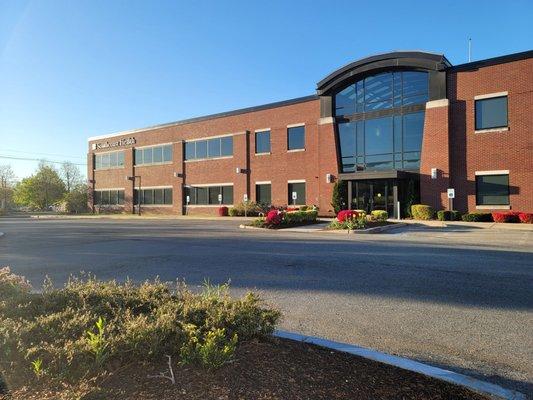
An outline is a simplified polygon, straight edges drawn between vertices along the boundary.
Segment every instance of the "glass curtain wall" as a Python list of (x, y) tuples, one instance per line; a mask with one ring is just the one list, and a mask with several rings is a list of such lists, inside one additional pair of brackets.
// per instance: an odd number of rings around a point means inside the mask
[(370, 76), (349, 85), (335, 95), (335, 109), (340, 150), (342, 173), (369, 170), (385, 170), (398, 169), (415, 171), (419, 169), (424, 122), (424, 107), (429, 98), (428, 83), (428, 72), (410, 71), (401, 71), (397, 72), (388, 72)]

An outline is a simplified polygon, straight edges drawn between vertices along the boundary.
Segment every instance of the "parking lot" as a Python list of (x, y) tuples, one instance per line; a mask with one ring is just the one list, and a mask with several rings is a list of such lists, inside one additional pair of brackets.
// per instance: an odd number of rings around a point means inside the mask
[(416, 359), (481, 377), (508, 387), (531, 393), (533, 326), (533, 231), (482, 229), (460, 226), (446, 228), (411, 226), (376, 235), (338, 235), (241, 230), (237, 221), (131, 219), (127, 220), (35, 220), (20, 218), (1, 218), (0, 230), (7, 234), (0, 239), (0, 266), (9, 265), (13, 271), (25, 275), (38, 288), (47, 274), (57, 285), (81, 271), (93, 272), (99, 278), (133, 279), (137, 281), (159, 277), (163, 280), (185, 279), (190, 286), (201, 285), (205, 278), (217, 283), (230, 281), (235, 295), (250, 289), (260, 291), (264, 299), (280, 308), (285, 313), (281, 328), (352, 343)]

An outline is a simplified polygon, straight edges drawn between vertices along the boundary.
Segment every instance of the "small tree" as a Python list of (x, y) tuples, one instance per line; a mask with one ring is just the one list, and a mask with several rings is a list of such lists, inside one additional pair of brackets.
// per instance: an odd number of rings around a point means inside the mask
[(87, 212), (88, 210), (88, 194), (89, 190), (87, 185), (79, 184), (69, 192), (65, 194), (64, 199), (65, 211), (69, 213), (75, 213), (75, 214)]
[(44, 210), (50, 206), (55, 204), (62, 199), (65, 192), (65, 186), (58, 173), (52, 166), (48, 165), (44, 162), (40, 162), (39, 166), (36, 174), (24, 179), (15, 187), (14, 194), (14, 200), (17, 204), (30, 207), (35, 209)]
[(347, 209), (347, 181), (337, 181), (334, 185), (333, 189), (332, 198), (332, 202), (331, 204), (336, 215), (339, 211)]
[(76, 165), (71, 162), (67, 161), (62, 164), (60, 170), (60, 176), (65, 185), (67, 193), (76, 189), (82, 182), (82, 176), (79, 169)]
[(12, 200), (13, 192), (13, 185), (15, 176), (13, 171), (10, 165), (0, 165), (0, 210), (6, 210), (10, 205)]

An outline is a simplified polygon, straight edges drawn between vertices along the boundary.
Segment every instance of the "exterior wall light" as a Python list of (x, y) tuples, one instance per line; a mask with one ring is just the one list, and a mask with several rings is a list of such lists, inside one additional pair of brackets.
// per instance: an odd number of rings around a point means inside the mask
[(431, 168), (431, 179), (437, 179), (437, 168)]

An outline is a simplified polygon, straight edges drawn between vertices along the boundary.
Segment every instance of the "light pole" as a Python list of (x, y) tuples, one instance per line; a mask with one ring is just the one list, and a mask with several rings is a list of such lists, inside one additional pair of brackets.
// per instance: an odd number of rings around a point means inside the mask
[[(138, 177), (139, 183), (138, 192), (137, 196), (138, 214), (140, 217), (141, 215), (141, 176), (137, 176), (135, 175), (133, 176), (127, 176), (126, 179), (132, 181), (133, 189), (133, 195), (135, 192), (135, 181)], [(135, 203), (133, 200), (133, 205), (132, 214), (135, 214)]]

